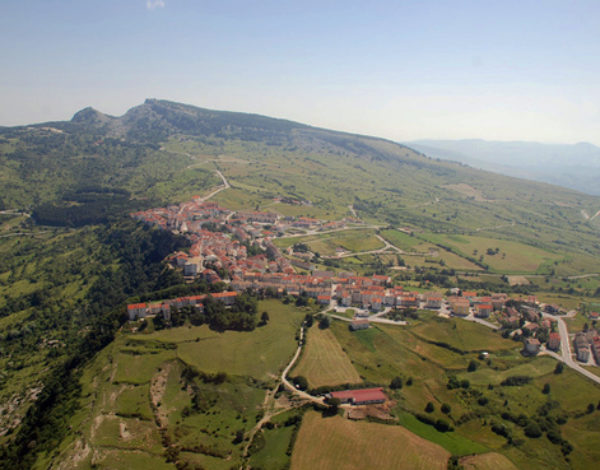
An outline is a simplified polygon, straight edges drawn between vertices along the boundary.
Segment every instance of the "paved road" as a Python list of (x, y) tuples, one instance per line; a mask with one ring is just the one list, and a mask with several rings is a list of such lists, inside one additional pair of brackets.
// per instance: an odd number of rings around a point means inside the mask
[[(370, 322), (375, 323), (387, 324), (400, 326), (404, 326), (408, 324), (406, 321), (387, 319), (389, 318), (382, 318), (383, 316), (391, 311), (391, 307), (387, 307), (382, 311), (363, 318), (367, 318)], [(327, 313), (328, 316), (335, 319), (347, 322), (351, 322), (354, 320), (348, 317), (331, 313)], [(333, 301), (330, 305), (330, 309), (335, 309), (336, 307)], [(356, 311), (362, 309), (359, 309), (348, 307)]]
[(487, 321), (480, 318), (474, 316), (473, 312), (471, 312), (468, 316), (464, 317), (462, 317), (463, 319), (481, 324), (492, 329), (497, 330), (500, 328), (499, 326)]
[(360, 226), (349, 226), (336, 229), (328, 230), (325, 231), (311, 230), (302, 233), (292, 234), (287, 235), (277, 238), (282, 239), (293, 238), (325, 234), (350, 230), (378, 229), (382, 226), (370, 225), (362, 225)]

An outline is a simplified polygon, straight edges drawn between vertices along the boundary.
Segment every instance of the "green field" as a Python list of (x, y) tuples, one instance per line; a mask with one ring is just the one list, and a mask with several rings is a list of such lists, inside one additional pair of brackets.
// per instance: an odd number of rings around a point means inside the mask
[(367, 468), (406, 468), (427, 470), (432, 469), (446, 469), (449, 453), (442, 448), (415, 435), (400, 426), (390, 426), (374, 423), (349, 421), (337, 416), (330, 418), (323, 418), (315, 412), (309, 412), (305, 415), (292, 455), (291, 470), (329, 470), (333, 468), (343, 470), (361, 470)]
[(501, 337), (500, 333), (495, 333), (487, 327), (476, 323), (454, 318), (447, 319), (439, 317), (434, 317), (429, 321), (417, 326), (411, 330), (414, 334), (427, 341), (448, 344), (453, 347), (465, 351), (494, 351), (506, 349), (514, 349), (516, 344), (512, 341)]
[(482, 268), (476, 264), (450, 251), (444, 249), (432, 243), (423, 242), (421, 238), (409, 235), (403, 232), (396, 230), (382, 230), (381, 235), (393, 245), (407, 253), (401, 255), (409, 266), (430, 267), (435, 264), (452, 269), (474, 271), (480, 271)]
[[(421, 236), (426, 240), (439, 245), (449, 247), (458, 254), (479, 260), (495, 272), (522, 273), (549, 272), (551, 263), (561, 260), (563, 256), (536, 247), (513, 241), (478, 236), (458, 235), (441, 235), (428, 233)], [(488, 254), (488, 249), (494, 250), (494, 254)]]
[(354, 230), (350, 229), (331, 233), (327, 233), (316, 235), (311, 235), (304, 237), (298, 237), (277, 239), (275, 242), (280, 247), (285, 248), (297, 243), (303, 243), (307, 245), (310, 250), (323, 256), (332, 256), (336, 255), (336, 248), (341, 247), (350, 252), (358, 252), (376, 250), (384, 247), (383, 243), (374, 236), (375, 232), (371, 229)]
[(131, 341), (143, 343), (156, 341), (160, 343), (175, 344), (177, 357), (201, 371), (213, 373), (223, 371), (236, 375), (250, 375), (258, 379), (267, 380), (279, 372), (292, 356), (296, 348), (294, 337), (306, 312), (291, 305), (285, 305), (277, 301), (270, 300), (259, 303), (259, 311), (267, 311), (271, 319), (266, 326), (258, 328), (252, 333), (229, 331), (219, 333), (212, 331), (206, 326), (197, 327), (189, 326), (164, 330), (146, 335), (133, 335)]
[(291, 372), (291, 375), (300, 375), (306, 377), (310, 386), (314, 388), (326, 385), (335, 385), (347, 383), (360, 383), (361, 379), (335, 337), (329, 329), (321, 329), (315, 326), (308, 330), (306, 345), (300, 360)]

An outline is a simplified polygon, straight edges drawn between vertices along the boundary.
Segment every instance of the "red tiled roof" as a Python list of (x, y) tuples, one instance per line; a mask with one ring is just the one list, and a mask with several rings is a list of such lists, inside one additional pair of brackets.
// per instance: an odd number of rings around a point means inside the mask
[(336, 392), (332, 392), (331, 395), (333, 398), (337, 398), (341, 400), (345, 400), (352, 399), (356, 402), (372, 401), (381, 400), (387, 400), (387, 397), (383, 391), (383, 388), (379, 387), (375, 388), (352, 390), (348, 390)]
[(237, 292), (233, 291), (228, 291), (226, 292), (217, 293), (213, 293), (210, 295), (214, 298), (234, 297), (237, 296)]
[(146, 303), (139, 303), (135, 304), (130, 304), (127, 306), (128, 310), (143, 308), (145, 308), (147, 307)]

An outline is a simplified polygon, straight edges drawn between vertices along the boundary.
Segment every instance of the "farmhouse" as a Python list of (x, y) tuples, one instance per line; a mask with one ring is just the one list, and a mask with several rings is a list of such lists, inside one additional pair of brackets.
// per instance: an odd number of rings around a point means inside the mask
[(349, 390), (332, 392), (327, 395), (328, 398), (337, 398), (343, 403), (348, 403), (352, 405), (380, 404), (388, 400), (386, 395), (381, 387), (376, 388)]

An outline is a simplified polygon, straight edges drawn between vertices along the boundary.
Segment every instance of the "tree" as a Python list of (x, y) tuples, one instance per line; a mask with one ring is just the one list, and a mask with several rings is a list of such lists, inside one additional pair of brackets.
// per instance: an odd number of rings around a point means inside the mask
[(431, 413), (433, 412), (435, 408), (433, 403), (432, 402), (428, 402), (425, 408), (425, 410), (427, 413)]
[(308, 387), (308, 383), (307, 379), (303, 376), (297, 376), (292, 378), (291, 377), (292, 382), (296, 387), (297, 388), (301, 390), (306, 390)]
[(403, 387), (403, 383), (402, 378), (397, 376), (393, 378), (390, 384), (390, 388), (396, 390), (396, 389), (400, 389)]
[(548, 383), (546, 383), (543, 388), (542, 391), (543, 394), (549, 394), (550, 392), (550, 384)]
[(525, 426), (524, 431), (525, 435), (531, 438), (537, 438), (541, 436), (542, 434), (541, 430), (538, 424), (534, 421), (529, 421), (527, 425)]
[(268, 314), (268, 312), (264, 311), (261, 316), (261, 320), (260, 321), (259, 326), (263, 326), (267, 324), (270, 318)]
[(451, 411), (451, 406), (445, 403), (443, 405), (442, 403), (441, 409), (442, 413), (447, 414), (449, 414)]
[(562, 362), (558, 362), (554, 370), (554, 374), (560, 374), (563, 372), (564, 368), (564, 366)]
[(472, 359), (469, 363), (468, 368), (468, 372), (472, 372), (476, 371), (476, 370), (478, 366), (477, 362), (473, 360)]
[(318, 325), (320, 329), (325, 329), (329, 328), (330, 324), (330, 321), (328, 316), (325, 315), (324, 314), (320, 320)]
[(590, 414), (594, 412), (595, 408), (595, 407), (593, 403), (589, 403), (587, 407), (587, 413)]
[(323, 416), (334, 416), (337, 414), (341, 400), (337, 398), (331, 398), (327, 397), (324, 401), (326, 405), (328, 405), (327, 409), (323, 411)]

